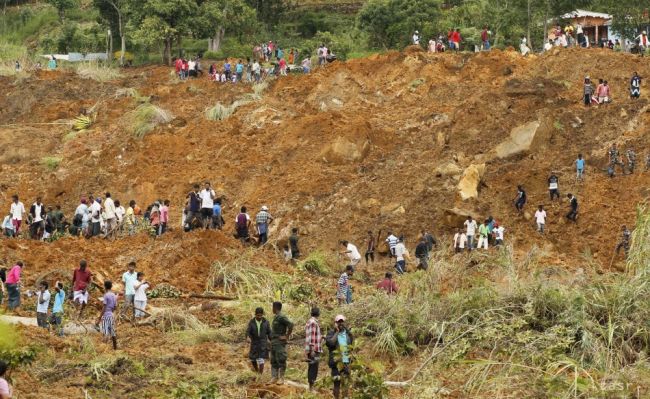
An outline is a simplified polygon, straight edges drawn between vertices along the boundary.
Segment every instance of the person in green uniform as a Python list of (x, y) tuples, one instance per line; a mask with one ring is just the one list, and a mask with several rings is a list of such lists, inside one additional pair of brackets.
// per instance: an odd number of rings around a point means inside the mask
[(273, 302), (272, 308), (274, 315), (271, 328), (271, 359), (272, 383), (276, 383), (280, 385), (284, 384), (284, 375), (286, 368), (287, 356), (286, 345), (292, 333), (293, 328), (293, 324), (282, 312), (282, 302)]

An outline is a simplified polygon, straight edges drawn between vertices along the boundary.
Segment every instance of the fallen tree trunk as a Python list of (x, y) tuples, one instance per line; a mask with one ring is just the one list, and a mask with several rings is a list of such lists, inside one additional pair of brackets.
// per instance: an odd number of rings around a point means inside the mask
[[(63, 328), (64, 335), (75, 335), (91, 333), (95, 333), (99, 332), (95, 329), (95, 324), (85, 323), (67, 323)], [(21, 325), (31, 327), (38, 327), (36, 320), (36, 318), (28, 317), (15, 316), (5, 315), (0, 315), (0, 320), (9, 324), (17, 325)]]
[[(232, 297), (213, 294), (198, 294), (192, 293), (187, 296), (187, 297), (191, 298), (208, 299), (227, 300), (226, 301), (238, 300), (238, 298), (236, 297)], [(180, 296), (183, 297), (185, 296)]]

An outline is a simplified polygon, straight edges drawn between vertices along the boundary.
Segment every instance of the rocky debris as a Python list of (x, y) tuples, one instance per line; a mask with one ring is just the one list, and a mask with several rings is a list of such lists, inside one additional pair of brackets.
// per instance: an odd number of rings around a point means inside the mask
[(540, 121), (533, 121), (522, 125), (518, 126), (511, 130), (509, 139), (498, 145), (495, 149), (496, 156), (500, 158), (506, 158), (529, 150), (531, 146), (540, 125)]
[(451, 228), (457, 228), (462, 226), (467, 217), (474, 214), (473, 212), (463, 209), (456, 208), (444, 209), (444, 220), (446, 227)]
[(486, 164), (471, 164), (465, 169), (457, 187), (462, 200), (466, 200), (472, 198), (478, 198), (478, 189), (482, 178), (486, 169)]

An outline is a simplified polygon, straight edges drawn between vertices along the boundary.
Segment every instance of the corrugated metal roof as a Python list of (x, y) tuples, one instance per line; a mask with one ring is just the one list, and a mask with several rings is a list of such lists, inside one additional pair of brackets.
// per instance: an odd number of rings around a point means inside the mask
[(576, 10), (569, 13), (563, 15), (561, 18), (566, 19), (576, 18), (589, 17), (595, 18), (612, 19), (612, 15), (604, 13), (594, 12), (580, 9), (576, 9)]

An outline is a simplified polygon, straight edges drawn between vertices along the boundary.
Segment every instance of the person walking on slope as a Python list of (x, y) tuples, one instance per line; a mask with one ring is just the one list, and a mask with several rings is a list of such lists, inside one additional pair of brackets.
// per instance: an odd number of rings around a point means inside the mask
[(543, 205), (539, 205), (538, 209), (535, 213), (535, 215), (537, 226), (537, 230), (542, 234), (544, 234), (545, 221), (547, 216), (546, 212), (543, 208)]
[(305, 326), (305, 346), (304, 348), (308, 365), (308, 369), (307, 376), (310, 392), (314, 392), (314, 385), (317, 379), (320, 359), (322, 352), (322, 346), (321, 342), (323, 338), (318, 318), (320, 317), (320, 309), (314, 306), (311, 310), (311, 317), (307, 322)]
[(391, 231), (388, 231), (388, 236), (385, 241), (388, 245), (389, 249), (389, 257), (395, 257), (395, 246), (397, 245), (398, 239)]
[(641, 78), (638, 74), (637, 72), (634, 72), (632, 77), (630, 81), (630, 95), (632, 99), (638, 99), (640, 96), (640, 92)]
[(79, 268), (73, 272), (72, 283), (73, 304), (79, 308), (78, 318), (81, 319), (84, 310), (89, 300), (89, 295), (88, 290), (92, 283), (92, 273), (87, 268), (87, 263), (84, 259), (79, 262)]
[(259, 242), (260, 246), (264, 245), (268, 240), (268, 229), (270, 224), (274, 219), (268, 211), (270, 209), (266, 206), (262, 206), (260, 211), (256, 216), (256, 223), (257, 231), (259, 238)]
[(565, 216), (570, 220), (574, 222), (574, 223), (577, 222), (578, 208), (578, 203), (577, 198), (570, 193), (566, 196), (569, 200), (570, 204), (570, 212)]
[(388, 272), (387, 272), (384, 279), (377, 284), (376, 287), (378, 290), (382, 290), (386, 292), (388, 294), (397, 294), (398, 290), (398, 286), (397, 285), (393, 279), (393, 277), (392, 273)]
[(622, 230), (621, 241), (617, 244), (615, 252), (617, 256), (619, 253), (621, 248), (623, 248), (624, 249), (625, 259), (627, 259), (629, 255), (630, 244), (631, 234), (630, 230), (628, 229), (626, 225), (622, 225)]
[(490, 33), (489, 28), (486, 24), (481, 32), (482, 50), (485, 51), (489, 51), (490, 49), (490, 43), (489, 39)]
[(117, 340), (115, 322), (113, 313), (117, 307), (117, 295), (112, 290), (112, 282), (108, 280), (104, 282), (105, 293), (103, 299), (103, 306), (98, 318), (96, 325), (103, 336), (105, 340), (111, 340), (113, 345), (113, 349), (117, 351)]
[(373, 264), (375, 259), (374, 252), (375, 254), (376, 240), (372, 231), (369, 230), (367, 233), (367, 246), (365, 254), (365, 259), (366, 267), (368, 264), (370, 260)]
[(345, 270), (340, 276), (337, 282), (337, 298), (339, 306), (346, 304), (350, 304), (352, 301), (352, 288), (348, 279), (353, 276), (354, 272), (354, 267), (351, 265), (347, 265)]
[(617, 147), (616, 143), (613, 143), (608, 152), (609, 162), (608, 173), (610, 178), (615, 177), (615, 169), (616, 165), (619, 165), (621, 169), (623, 174), (625, 173), (624, 166), (623, 162), (619, 158), (619, 151)]
[(244, 206), (242, 206), (239, 213), (235, 219), (236, 234), (236, 238), (239, 238), (243, 245), (248, 241), (249, 237), (249, 233), (251, 222), (250, 217), (247, 213), (247, 208)]
[(453, 238), (453, 249), (455, 253), (460, 253), (464, 251), (465, 247), (466, 244), (468, 240), (466, 234), (461, 230), (463, 229), (458, 229), (456, 233)]
[(397, 244), (395, 247), (395, 253), (396, 261), (395, 268), (398, 274), (404, 274), (406, 271), (406, 258), (408, 258), (408, 253), (405, 246), (404, 241), (404, 237), (400, 236)]
[(361, 260), (361, 256), (356, 246), (346, 240), (341, 240), (340, 245), (346, 249), (338, 253), (341, 255), (346, 255), (349, 259), (349, 264), (352, 266), (356, 266)]
[(474, 246), (474, 240), (476, 232), (478, 228), (478, 226), (475, 220), (474, 221), (471, 215), (469, 215), (464, 223), (464, 225), (466, 228), (466, 232), (467, 246), (469, 251), (473, 250)]
[(419, 241), (416, 247), (415, 252), (415, 256), (418, 260), (417, 270), (428, 270), (428, 256), (429, 250), (428, 252), (426, 237), (422, 236)]
[[(329, 358), (328, 365), (331, 370), (331, 375), (333, 382), (333, 394), (335, 399), (341, 398), (341, 391), (342, 379), (347, 379), (350, 375), (350, 366), (351, 362), (350, 347), (354, 342), (354, 338), (351, 332), (345, 325), (345, 317), (342, 315), (336, 315), (334, 329), (330, 330), (327, 335), (325, 341), (329, 351)], [(343, 397), (348, 397), (347, 392), (345, 392)], [(343, 385), (347, 387), (348, 383)]]
[(498, 246), (503, 245), (505, 228), (500, 224), (497, 224), (494, 230), (495, 234), (495, 238), (496, 246)]
[(287, 354), (286, 347), (288, 341), (291, 337), (293, 329), (293, 324), (282, 312), (282, 302), (273, 302), (272, 306), (274, 317), (271, 326), (271, 356), (272, 378), (271, 383), (276, 383), (280, 385), (284, 384), (284, 377), (287, 365)]
[(576, 168), (576, 180), (579, 181), (583, 181), (584, 179), (583, 174), (584, 176), (585, 165), (585, 161), (583, 158), (582, 154), (578, 154), (578, 157), (575, 162)]
[(597, 96), (599, 105), (602, 105), (607, 104), (611, 102), (611, 93), (610, 88), (608, 85), (608, 81), (604, 80), (602, 84), (598, 86)]
[(592, 103), (592, 99), (594, 92), (594, 88), (589, 77), (588, 75), (584, 80), (583, 95), (584, 106), (590, 106)]
[(249, 358), (254, 371), (262, 376), (264, 369), (265, 361), (269, 356), (268, 345), (271, 339), (271, 327), (269, 322), (264, 316), (264, 312), (263, 308), (259, 307), (255, 309), (255, 315), (249, 322), (246, 334), (250, 345)]
[(558, 186), (559, 182), (559, 178), (556, 176), (555, 172), (551, 172), (551, 174), (548, 179), (549, 189), (550, 200), (553, 201), (554, 197), (557, 197), (558, 201), (560, 200), (560, 195)]
[(289, 242), (291, 254), (291, 259), (298, 259), (300, 256), (300, 251), (298, 245), (299, 238), (298, 235), (298, 228), (294, 227), (293, 229), (292, 227), (292, 232), (289, 238)]
[(201, 203), (201, 207), (200, 211), (201, 215), (201, 221), (204, 229), (208, 229), (212, 220), (213, 213), (214, 199), (216, 196), (215, 191), (211, 187), (210, 182), (206, 181), (204, 187), (204, 189), (200, 191), (199, 195)]
[(480, 249), (482, 246), (486, 251), (488, 248), (488, 236), (489, 238), (488, 220), (486, 220), (482, 223), (481, 223), (478, 229), (479, 233), (479, 237), (478, 242), (477, 249)]
[(628, 170), (630, 174), (633, 174), (634, 172), (636, 160), (636, 155), (635, 151), (631, 148), (628, 148), (626, 152), (626, 157), (628, 165)]
[(515, 206), (519, 214), (521, 214), (523, 210), (523, 208), (527, 200), (526, 192), (525, 191), (522, 185), (518, 185), (517, 188), (517, 195), (515, 198), (514, 203), (515, 201)]

